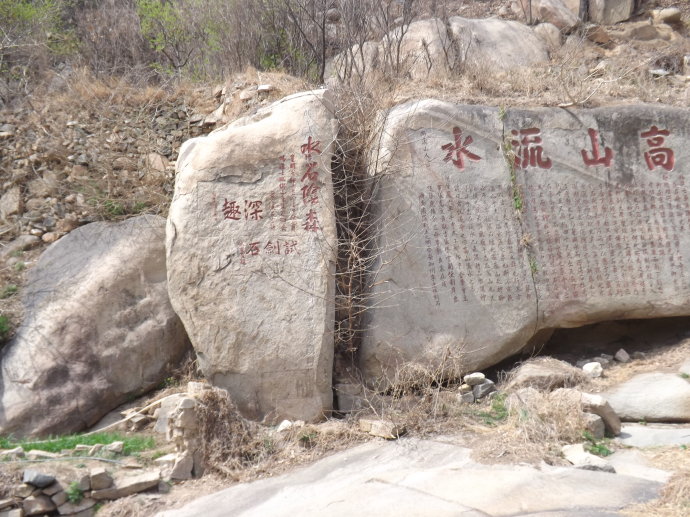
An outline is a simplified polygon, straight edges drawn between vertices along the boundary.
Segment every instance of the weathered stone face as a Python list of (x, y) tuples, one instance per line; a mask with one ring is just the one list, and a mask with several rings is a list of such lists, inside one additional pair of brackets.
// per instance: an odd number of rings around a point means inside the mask
[(502, 110), (473, 106), (458, 106), (434, 100), (397, 106), (389, 113), (374, 169), (381, 175), (378, 202), (380, 269), (376, 271), (367, 331), (362, 347), (361, 365), (370, 383), (393, 378), (398, 366), (409, 361), (438, 368), (470, 370), (485, 367), (519, 350), (541, 329), (578, 326), (607, 319), (644, 318), (685, 315), (690, 311), (687, 287), (690, 277), (690, 207), (686, 177), (689, 173), (690, 112), (653, 106), (622, 107), (591, 110)]
[(294, 95), (204, 137), (191, 140), (183, 145), (177, 165), (175, 193), (170, 211), (167, 242), (171, 302), (186, 326), (204, 373), (214, 385), (226, 388), (243, 413), (253, 418), (314, 420), (331, 407), (331, 372), (333, 355), (334, 273), (336, 246), (333, 194), (330, 170), (337, 128), (323, 90)]
[(25, 318), (15, 337), (0, 353), (0, 434), (40, 435), (81, 431), (122, 403), (155, 387), (179, 361), (189, 346), (182, 324), (170, 305), (167, 290), (164, 241), (165, 219), (153, 216), (141, 216), (117, 224), (94, 223), (75, 230), (48, 248), (31, 271), (24, 293)]

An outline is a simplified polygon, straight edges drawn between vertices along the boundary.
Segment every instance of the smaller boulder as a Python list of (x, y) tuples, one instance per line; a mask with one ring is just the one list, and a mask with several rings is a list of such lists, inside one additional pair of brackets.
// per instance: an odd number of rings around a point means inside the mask
[(583, 411), (597, 415), (602, 418), (607, 429), (611, 434), (616, 435), (620, 434), (621, 426), (621, 421), (618, 415), (604, 397), (592, 394), (582, 393), (581, 396), (581, 406)]
[(630, 355), (623, 349), (622, 348), (618, 350), (614, 356), (614, 359), (618, 362), (623, 363), (627, 363), (631, 361)]
[(85, 512), (95, 506), (96, 502), (93, 498), (84, 498), (78, 503), (66, 502), (58, 507), (58, 512), (62, 515), (82, 516), (83, 515), (94, 515), (91, 513), (89, 514), (81, 512)]
[(590, 362), (581, 367), (585, 375), (590, 378), (600, 378), (603, 374), (603, 368), (600, 362)]
[(562, 0), (539, 0), (537, 10), (539, 19), (551, 23), (559, 29), (564, 31), (569, 32), (577, 26), (579, 22), (578, 17), (566, 7)]
[(471, 386), (475, 386), (484, 383), (486, 379), (484, 374), (480, 372), (475, 372), (464, 376), (463, 379), (464, 384)]
[(483, 383), (473, 386), (473, 393), (475, 400), (480, 400), (482, 399), (491, 393), (496, 391), (496, 387), (493, 381), (485, 379)]
[(48, 496), (44, 495), (36, 495), (34, 496), (30, 496), (23, 501), (22, 504), (25, 516), (42, 515), (49, 513), (55, 510), (56, 506)]
[(651, 11), (654, 22), (659, 23), (674, 24), (678, 24), (682, 23), (682, 13), (679, 8), (671, 7)]
[(536, 25), (533, 29), (534, 33), (547, 45), (550, 50), (556, 50), (560, 48), (562, 44), (562, 34), (559, 28), (551, 23), (546, 22)]
[(103, 468), (95, 468), (90, 471), (90, 484), (91, 490), (100, 490), (105, 489), (111, 487), (113, 483), (113, 479), (111, 475)]
[(391, 421), (378, 419), (367, 419), (363, 418), (359, 420), (359, 426), (361, 431), (369, 433), (371, 435), (391, 440), (396, 439), (405, 433), (404, 427), (399, 426)]
[(92, 498), (97, 500), (110, 499), (116, 499), (137, 493), (157, 486), (160, 480), (160, 471), (156, 470), (144, 472), (136, 475), (117, 477), (112, 487), (99, 490), (92, 491)]
[(29, 484), (38, 488), (43, 488), (47, 487), (55, 482), (55, 477), (51, 475), (40, 472), (36, 470), (30, 469), (26, 469), (23, 474), (23, 482)]
[(602, 458), (588, 452), (584, 450), (583, 444), (571, 444), (562, 447), (562, 452), (566, 460), (572, 464), (577, 468), (588, 470), (594, 470), (606, 472), (615, 473), (614, 467)]
[(638, 375), (609, 391), (606, 396), (611, 406), (624, 421), (670, 422), (690, 422), (690, 382), (678, 374), (656, 373), (646, 373)]
[(584, 413), (583, 417), (585, 425), (585, 429), (594, 439), (599, 440), (605, 438), (605, 425), (604, 421), (600, 416), (590, 413)]
[(508, 390), (526, 387), (532, 387), (547, 391), (551, 391), (557, 388), (570, 387), (577, 385), (585, 381), (586, 378), (582, 371), (566, 362), (547, 357), (528, 360), (520, 365), (511, 375), (506, 389)]
[(464, 404), (470, 404), (475, 402), (475, 398), (474, 395), (472, 391), (464, 393), (460, 393), (460, 392), (456, 394), (456, 398), (457, 402)]
[(0, 198), (0, 221), (7, 220), (10, 216), (18, 214), (21, 210), (21, 204), (22, 200), (19, 187), (13, 187), (5, 192)]

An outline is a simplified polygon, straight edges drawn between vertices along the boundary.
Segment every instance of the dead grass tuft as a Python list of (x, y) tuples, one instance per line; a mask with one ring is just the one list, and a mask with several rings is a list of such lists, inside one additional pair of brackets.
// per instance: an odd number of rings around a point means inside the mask
[(686, 468), (676, 472), (662, 489), (660, 498), (644, 504), (636, 505), (622, 511), (623, 514), (632, 517), (646, 517), (652, 515), (659, 517), (686, 517), (690, 512), (690, 469)]
[(512, 394), (507, 402), (507, 416), (501, 424), (492, 431), (491, 440), (481, 439), (473, 454), (478, 461), (499, 462), (523, 462), (535, 464), (545, 461), (550, 464), (563, 464), (559, 449), (562, 445), (582, 441), (582, 434), (585, 427), (583, 413), (564, 398), (548, 398), (535, 390), (533, 396), (520, 398)]
[(10, 472), (10, 471), (4, 469), (0, 469), (0, 499), (5, 499), (10, 497), (12, 489), (15, 485), (21, 481), (20, 473), (17, 471)]
[(238, 412), (227, 391), (215, 388), (204, 392), (199, 398), (198, 414), (202, 451), (206, 468), (212, 472), (228, 477), (237, 478), (237, 471), (262, 459), (271, 451), (263, 445), (257, 426), (244, 419)]
[[(543, 357), (530, 358), (508, 372), (502, 384), (509, 390), (524, 387), (531, 387), (545, 391), (552, 391), (557, 388), (566, 388), (575, 387), (587, 382), (588, 378), (581, 370), (563, 361), (550, 357)], [(536, 375), (542, 371), (546, 373), (540, 375)]]

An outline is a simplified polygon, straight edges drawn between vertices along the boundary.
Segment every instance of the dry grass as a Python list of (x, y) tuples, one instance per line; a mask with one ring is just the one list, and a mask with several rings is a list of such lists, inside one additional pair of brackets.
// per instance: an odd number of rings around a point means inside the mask
[(639, 374), (654, 372), (677, 372), (679, 366), (690, 357), (690, 338), (680, 341), (658, 346), (646, 352), (646, 357), (634, 360), (628, 364), (614, 363), (605, 369), (604, 376), (590, 381), (590, 389), (594, 392), (601, 392), (626, 381)]
[(473, 455), (478, 461), (505, 463), (523, 462), (535, 464), (545, 461), (550, 464), (565, 464), (561, 456), (560, 449), (562, 445), (582, 441), (583, 432), (585, 428), (583, 415), (579, 408), (572, 405), (564, 398), (553, 400), (544, 396), (537, 391), (537, 396), (519, 399), (513, 396), (508, 398), (507, 417), (498, 427), (484, 432), (476, 445)]
[(11, 471), (8, 469), (0, 469), (0, 499), (10, 498), (11, 493), (13, 488), (17, 483), (21, 482), (21, 474), (15, 471)]
[(690, 474), (690, 470), (686, 470), (675, 474), (662, 490), (662, 494), (660, 498), (651, 502), (641, 505), (636, 505), (622, 510), (622, 514), (631, 517), (647, 517), (651, 516), (660, 517), (686, 517), (690, 512)]
[(258, 462), (271, 452), (262, 441), (256, 425), (244, 419), (239, 413), (225, 390), (217, 389), (211, 389), (205, 391), (199, 398), (200, 403), (197, 407), (197, 412), (200, 431), (200, 436), (205, 466), (209, 471), (233, 478), (237, 477), (236, 472), (247, 466)]
[(270, 474), (274, 475), (299, 465), (312, 462), (321, 457), (339, 450), (350, 447), (367, 439), (366, 435), (358, 431), (355, 425), (341, 421), (331, 421), (321, 424), (296, 424), (281, 433), (246, 420), (240, 416), (226, 391), (219, 389), (206, 390), (200, 398), (199, 419), (203, 452), (206, 470), (214, 475), (239, 481), (247, 481)]

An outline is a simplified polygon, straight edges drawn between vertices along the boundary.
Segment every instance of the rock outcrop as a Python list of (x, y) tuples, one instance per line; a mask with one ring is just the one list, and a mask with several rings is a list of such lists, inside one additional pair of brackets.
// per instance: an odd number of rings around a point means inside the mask
[(470, 458), (471, 451), (450, 443), (410, 438), (403, 441), (375, 441), (332, 455), (298, 471), (245, 484), (239, 484), (191, 502), (180, 508), (159, 513), (157, 517), (217, 516), (239, 514), (247, 516), (284, 515), (320, 516), (324, 515), (345, 516), (362, 513), (362, 501), (366, 499), (366, 514), (384, 517), (394, 517), (401, 514), (414, 515), (465, 516), (470, 517), (520, 515), (605, 515), (617, 512), (623, 507), (657, 497), (662, 484), (654, 481), (607, 473), (544, 465), (539, 468), (523, 465), (486, 465), (473, 462)]
[(387, 115), (371, 170), (380, 176), (374, 228), (381, 249), (360, 358), (365, 377), (373, 385), (387, 384), (403, 363), (448, 370), (449, 374), (483, 368), (520, 350), (541, 329), (579, 326), (609, 319), (644, 318), (689, 315), (690, 301), (685, 287), (690, 279), (690, 257), (687, 253), (690, 206), (688, 194), (690, 115), (688, 111), (647, 105), (587, 110), (503, 110), (478, 106), (461, 106), (430, 100), (396, 106)]
[(26, 317), (16, 336), (0, 353), (0, 434), (33, 435), (75, 432), (95, 423), (103, 415), (132, 397), (142, 394), (156, 386), (190, 347), (183, 326), (171, 307), (168, 297), (165, 264), (164, 235), (165, 219), (153, 216), (140, 216), (117, 224), (93, 223), (77, 229), (48, 248), (31, 271), (24, 295)]
[(332, 405), (331, 378), (333, 356), (334, 284), (336, 238), (331, 171), (337, 127), (326, 92), (316, 91), (293, 95), (259, 111), (255, 116), (241, 119), (204, 137), (190, 140), (183, 145), (177, 165), (175, 192), (169, 215), (167, 235), (168, 276), (171, 301), (183, 321), (197, 353), (199, 365), (212, 384), (228, 390), (244, 416), (275, 421), (286, 419), (318, 420)]
[(331, 76), (341, 78), (354, 77), (373, 78), (382, 70), (388, 70), (409, 75), (413, 79), (422, 79), (461, 71), (467, 66), (508, 70), (548, 61), (547, 46), (530, 28), (521, 23), (492, 18), (486, 19), (470, 19), (456, 16), (448, 19), (447, 24), (438, 19), (421, 20), (398, 28), (383, 37), (381, 41), (370, 41), (343, 52), (334, 58), (329, 68)]

